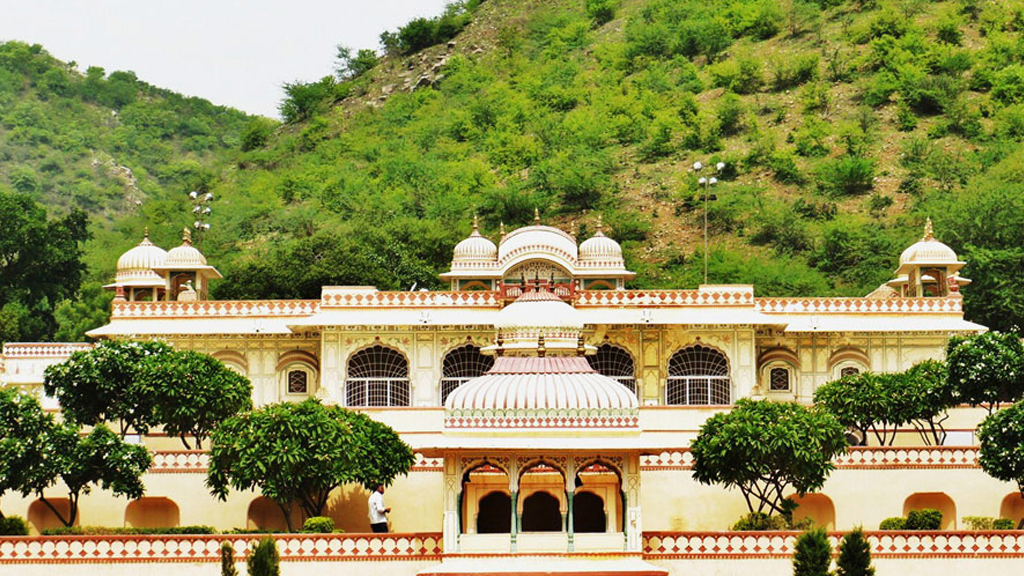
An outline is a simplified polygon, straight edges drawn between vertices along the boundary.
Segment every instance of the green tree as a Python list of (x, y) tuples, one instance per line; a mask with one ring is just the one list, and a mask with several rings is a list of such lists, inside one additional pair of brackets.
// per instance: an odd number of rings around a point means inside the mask
[(279, 561), (279, 557), (274, 539), (270, 537), (265, 537), (251, 550), (247, 560), (247, 572), (249, 576), (279, 576), (280, 572)]
[[(1019, 403), (991, 414), (982, 422), (978, 429), (980, 445), (979, 461), (983, 470), (992, 477), (1003, 481), (1015, 483), (1023, 499), (1024, 497), (1024, 403)], [(1018, 525), (1018, 529), (1024, 528), (1024, 518)]]
[(225, 499), (230, 487), (239, 490), (257, 489), (279, 506), (290, 531), (292, 504), (298, 502), (306, 517), (321, 516), (331, 491), (345, 483), (356, 482), (367, 484), (374, 482), (390, 483), (397, 475), (406, 473), (413, 462), (412, 451), (389, 429), (372, 424), (340, 407), (322, 405), (318, 400), (310, 399), (298, 404), (288, 403), (274, 404), (225, 420), (213, 433), (207, 485), (215, 496)]
[(232, 545), (229, 541), (226, 540), (222, 542), (220, 553), (221, 555), (221, 576), (238, 576), (238, 572), (235, 566), (235, 551)]
[(881, 445), (886, 445), (885, 424), (890, 410), (881, 389), (879, 375), (872, 373), (861, 373), (844, 377), (819, 386), (814, 393), (815, 403), (834, 416), (843, 426), (857, 430), (861, 439), (860, 445), (867, 445), (869, 434), (873, 432)]
[(48, 220), (45, 209), (27, 195), (6, 192), (0, 187), (0, 341), (19, 339), (43, 340), (51, 338), (56, 327), (52, 307), (53, 303), (72, 297), (78, 289), (85, 269), (82, 259), (82, 245), (90, 237), (86, 227), (86, 214), (74, 209), (61, 218)]
[(285, 97), (279, 105), (279, 110), (283, 119), (287, 123), (294, 123), (311, 118), (329, 104), (332, 98), (335, 82), (333, 76), (326, 76), (319, 81), (307, 83), (298, 81), (284, 84)]
[(907, 416), (918, 431), (925, 445), (943, 445), (946, 435), (943, 424), (948, 417), (948, 410), (957, 405), (958, 401), (955, 388), (950, 384), (946, 363), (936, 360), (927, 360), (916, 364), (905, 372), (901, 382), (909, 407)]
[(1024, 394), (1024, 347), (1019, 336), (1011, 333), (986, 332), (975, 335), (950, 338), (946, 350), (949, 379), (956, 390), (960, 400), (972, 406), (985, 405), (990, 414), (1002, 402), (1014, 402)]
[(832, 547), (827, 534), (823, 528), (816, 528), (805, 532), (797, 538), (795, 546), (793, 564), (793, 576), (830, 576), (830, 567), (832, 559)]
[[(30, 485), (23, 489), (23, 494), (34, 492), (65, 526), (72, 526), (76, 520), (80, 496), (91, 493), (94, 484), (117, 495), (135, 499), (142, 497), (145, 491), (141, 478), (151, 465), (152, 459), (145, 447), (127, 443), (104, 425), (97, 425), (87, 436), (81, 436), (79, 427), (66, 424), (51, 427), (45, 438), (43, 456)], [(45, 491), (59, 481), (66, 487), (69, 503), (69, 511), (66, 517), (45, 497)]]
[(58, 327), (53, 337), (57, 341), (73, 342), (86, 340), (86, 332), (104, 325), (109, 320), (110, 312), (110, 304), (114, 294), (109, 291), (103, 289), (99, 283), (92, 282), (82, 286), (79, 292), (74, 299), (65, 300), (58, 304), (54, 314)]
[(369, 49), (360, 49), (353, 55), (352, 50), (344, 45), (337, 45), (335, 73), (340, 80), (345, 80), (358, 78), (376, 66), (378, 59), (377, 53)]
[(858, 527), (845, 535), (839, 545), (839, 554), (837, 562), (836, 576), (874, 576), (875, 570), (871, 563), (871, 551), (870, 544), (861, 528)]
[(164, 432), (170, 436), (178, 436), (187, 449), (192, 449), (187, 437), (192, 437), (195, 449), (201, 449), (203, 441), (207, 438), (218, 423), (245, 410), (252, 409), (252, 386), (249, 380), (226, 367), (223, 363), (209, 355), (191, 351), (173, 351), (144, 357), (138, 367), (138, 380), (148, 396), (154, 398), (153, 421), (162, 425)]
[[(31, 484), (34, 473), (42, 459), (44, 447), (43, 440), (48, 431), (54, 425), (52, 418), (43, 411), (35, 398), (15, 387), (1, 387), (0, 392), (0, 496), (9, 491), (23, 492)], [(5, 517), (0, 510), (0, 521)]]
[(95, 425), (103, 422), (118, 421), (122, 437), (131, 429), (144, 435), (155, 422), (154, 410), (157, 398), (139, 379), (141, 362), (149, 356), (166, 355), (172, 350), (168, 345), (157, 342), (112, 341), (104, 340), (91, 350), (75, 352), (67, 361), (47, 367), (44, 373), (44, 388), (47, 394), (59, 400), (65, 419), (83, 425)]
[(694, 460), (693, 477), (702, 484), (719, 484), (740, 489), (751, 511), (788, 514), (785, 492), (791, 489), (802, 495), (820, 488), (834, 467), (832, 458), (846, 450), (843, 425), (832, 415), (815, 407), (808, 408), (799, 404), (741, 399), (730, 412), (715, 415), (705, 422), (691, 447)]

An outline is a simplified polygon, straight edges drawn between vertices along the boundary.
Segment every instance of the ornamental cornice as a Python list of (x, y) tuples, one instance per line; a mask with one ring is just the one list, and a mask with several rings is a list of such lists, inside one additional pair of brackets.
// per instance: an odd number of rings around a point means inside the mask
[(749, 290), (724, 291), (684, 290), (579, 290), (577, 294), (575, 305), (580, 308), (591, 307), (670, 307), (693, 306), (752, 306), (755, 299)]
[(66, 358), (75, 352), (92, 350), (94, 344), (86, 343), (7, 343), (3, 345), (3, 351), (2, 356), (7, 359), (16, 358)]
[(320, 310), (320, 300), (263, 300), (241, 301), (207, 301), (190, 302), (164, 301), (152, 302), (146, 301), (124, 302), (113, 302), (111, 319), (130, 318), (200, 318), (223, 317), (298, 317), (312, 315)]
[(459, 307), (499, 308), (502, 302), (498, 293), (494, 291), (428, 291), (424, 292), (390, 291), (354, 292), (324, 288), (322, 295), (322, 308), (436, 308)]
[(853, 298), (758, 298), (754, 299), (755, 310), (765, 313), (937, 313), (962, 313), (962, 298), (957, 297), (945, 298), (902, 298), (882, 299), (851, 297)]
[[(872, 447), (850, 447), (847, 452), (836, 457), (833, 461), (837, 469), (972, 469), (979, 468), (978, 457), (979, 451), (978, 447)], [(663, 470), (690, 470), (693, 466), (693, 456), (689, 448), (682, 448), (663, 452), (658, 455), (650, 455), (641, 457), (641, 469), (646, 471)]]

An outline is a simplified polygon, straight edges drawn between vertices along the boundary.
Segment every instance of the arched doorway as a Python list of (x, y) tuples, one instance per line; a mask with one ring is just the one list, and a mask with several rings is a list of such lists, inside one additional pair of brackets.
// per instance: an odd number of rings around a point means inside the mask
[(829, 530), (835, 530), (835, 511), (834, 504), (828, 496), (821, 494), (807, 494), (802, 497), (798, 495), (794, 495), (789, 498), (798, 505), (793, 514), (793, 521), (798, 522), (809, 518), (813, 523), (814, 527), (820, 527)]
[[(30, 504), (27, 513), (27, 521), (34, 528), (36, 532), (41, 532), (44, 530), (64, 527), (63, 523), (53, 511), (41, 500), (38, 499)], [(62, 517), (68, 518), (70, 514), (70, 501), (66, 498), (52, 498), (47, 500), (53, 507), (57, 509)], [(77, 516), (73, 525), (80, 525), (80, 512)]]
[(482, 534), (508, 534), (511, 530), (511, 499), (509, 494), (502, 492), (496, 491), (488, 494), (479, 500), (477, 511), (477, 517), (476, 532)]
[(906, 499), (903, 512), (904, 516), (908, 515), (910, 511), (916, 510), (931, 509), (939, 510), (942, 514), (942, 520), (940, 528), (944, 530), (956, 529), (956, 507), (954, 502), (949, 496), (944, 493), (938, 492), (929, 492), (925, 493), (915, 493)]
[(1006, 496), (1002, 501), (1000, 509), (1000, 517), (1012, 519), (1015, 527), (1019, 527), (1024, 517), (1024, 499), (1019, 492), (1014, 492)]
[[(250, 503), (247, 513), (247, 529), (267, 530), (283, 532), (289, 530), (284, 515), (280, 508), (275, 502), (268, 498), (261, 496), (256, 498)], [(302, 526), (302, 514), (299, 506), (293, 504), (291, 517), (292, 529), (298, 531)]]
[(573, 511), (574, 533), (601, 533), (607, 530), (607, 517), (604, 500), (598, 495), (588, 491), (584, 491), (575, 493), (573, 501)]
[(154, 497), (136, 499), (129, 503), (125, 510), (124, 522), (126, 526), (138, 528), (154, 528), (175, 527), (180, 524), (180, 512), (177, 504), (168, 498)]
[(524, 498), (521, 523), (523, 532), (558, 532), (562, 530), (562, 523), (559, 500), (555, 496), (543, 491), (537, 491)]

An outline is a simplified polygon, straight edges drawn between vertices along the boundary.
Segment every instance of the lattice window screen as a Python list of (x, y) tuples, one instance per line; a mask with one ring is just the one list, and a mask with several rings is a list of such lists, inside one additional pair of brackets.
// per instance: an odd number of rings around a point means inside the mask
[(287, 376), (288, 394), (306, 394), (308, 391), (308, 374), (302, 370), (292, 370), (288, 372)]
[(635, 367), (633, 358), (624, 348), (610, 344), (604, 344), (597, 349), (597, 354), (587, 357), (588, 361), (593, 369), (603, 375), (617, 380), (633, 392), (636, 393)]
[(348, 363), (348, 378), (346, 382), (346, 401), (348, 406), (407, 406), (410, 402), (410, 394), (408, 373), (408, 363), (404, 356), (396, 350), (380, 345), (376, 345), (353, 354)]
[(859, 374), (860, 372), (859, 368), (855, 367), (845, 367), (840, 370), (840, 377), (854, 376)]
[(722, 353), (712, 348), (699, 345), (694, 345), (676, 352), (669, 361), (669, 375), (666, 388), (666, 403), (680, 405), (726, 405), (731, 403), (731, 380), (729, 376), (728, 360)]
[(444, 358), (442, 364), (442, 376), (440, 384), (441, 390), (441, 403), (443, 404), (450, 393), (469, 380), (481, 376), (493, 367), (494, 361), (493, 356), (486, 356), (480, 353), (480, 348), (471, 344), (466, 344), (450, 351)]
[(772, 391), (790, 391), (790, 372), (788, 368), (779, 368), (772, 368), (769, 373), (769, 389)]

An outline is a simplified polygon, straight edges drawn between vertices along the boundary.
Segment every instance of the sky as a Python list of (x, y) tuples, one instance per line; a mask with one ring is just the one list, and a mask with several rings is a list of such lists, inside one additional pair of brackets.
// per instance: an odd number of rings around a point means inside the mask
[(436, 16), (450, 0), (347, 0), (325, 1), (303, 0), (0, 0), (0, 41), (15, 40), (40, 44), (57, 59), (76, 62), (81, 72), (90, 66), (102, 66), (106, 71), (131, 70), (143, 81), (190, 96), (200, 96), (216, 104), (277, 118), (283, 82), (316, 80), (332, 72), (338, 43), (354, 48), (378, 48), (380, 32), (393, 29), (418, 16)]

